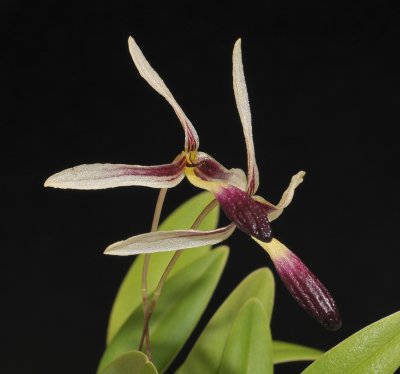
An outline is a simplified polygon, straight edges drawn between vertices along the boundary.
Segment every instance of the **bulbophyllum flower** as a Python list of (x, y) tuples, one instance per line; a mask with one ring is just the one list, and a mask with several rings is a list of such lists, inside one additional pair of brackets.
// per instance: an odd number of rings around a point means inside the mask
[(256, 195), (259, 184), (259, 174), (256, 160), (253, 140), (251, 115), (242, 62), (240, 38), (235, 44), (233, 52), (233, 83), (235, 98), (243, 128), (247, 152), (248, 174), (239, 169), (227, 169), (208, 154), (199, 151), (199, 139), (195, 129), (163, 81), (148, 62), (132, 37), (128, 41), (132, 58), (141, 76), (161, 95), (167, 100), (174, 110), (185, 132), (184, 150), (178, 154), (172, 163), (155, 166), (148, 166), (117, 164), (85, 164), (59, 172), (46, 180), (45, 186), (60, 188), (83, 189), (99, 189), (123, 186), (143, 186), (155, 188), (171, 188), (180, 183), (185, 176), (195, 186), (212, 192), (231, 224), (211, 231), (190, 230), (158, 231), (134, 236), (128, 239), (112, 244), (105, 250), (105, 254), (120, 255), (129, 255), (186, 249), (218, 243), (226, 239), (232, 234), (236, 227), (252, 237), (270, 256), (279, 275), (289, 291), (301, 307), (328, 329), (338, 329), (341, 324), (339, 313), (335, 303), (327, 289), (294, 253), (273, 237), (270, 222), (279, 217), (292, 200), (296, 188), (303, 180), (303, 170), (293, 176), (279, 203), (275, 205)]

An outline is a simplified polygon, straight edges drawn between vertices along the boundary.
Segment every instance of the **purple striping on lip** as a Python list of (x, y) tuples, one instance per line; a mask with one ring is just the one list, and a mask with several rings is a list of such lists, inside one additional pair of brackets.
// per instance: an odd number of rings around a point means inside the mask
[(335, 302), (329, 292), (319, 280), (294, 253), (289, 251), (274, 260), (275, 267), (280, 277), (290, 293), (303, 309), (314, 318), (318, 321), (326, 328), (330, 330), (338, 330), (341, 326), (341, 320), (338, 309)]
[(196, 164), (195, 174), (202, 179), (208, 181), (212, 181), (216, 179), (226, 179), (226, 172), (223, 172), (222, 165), (215, 161), (209, 158), (200, 158)]
[(270, 242), (272, 239), (272, 233), (269, 221), (268, 222), (267, 214), (271, 212), (273, 209), (252, 199), (247, 193), (235, 187), (229, 186), (231, 187), (222, 187), (216, 194), (216, 198), (227, 217), (241, 230), (247, 234), (256, 238), (264, 242)]

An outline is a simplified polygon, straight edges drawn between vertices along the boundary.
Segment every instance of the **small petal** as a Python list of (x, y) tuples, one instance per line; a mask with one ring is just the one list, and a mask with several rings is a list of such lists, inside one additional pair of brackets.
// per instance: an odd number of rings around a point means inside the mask
[(254, 196), (253, 198), (259, 202), (273, 209), (271, 211), (268, 215), (269, 222), (271, 222), (275, 220), (282, 214), (284, 209), (290, 204), (293, 198), (295, 190), (303, 181), (303, 176), (304, 178), (305, 172), (301, 171), (292, 177), (291, 181), (288, 187), (283, 194), (280, 201), (276, 206), (266, 200), (260, 196)]
[(207, 154), (202, 152), (193, 152), (192, 154), (194, 158), (190, 158), (191, 166), (189, 162), (185, 172), (185, 173), (190, 182), (197, 187), (213, 192), (221, 186), (226, 186), (231, 185), (243, 190), (246, 189), (247, 182), (245, 174), (241, 169), (227, 169), (213, 158)]
[(269, 242), (272, 238), (272, 234), (270, 225), (267, 216), (270, 210), (258, 202), (252, 199), (249, 194), (234, 187), (230, 186), (229, 188), (221, 187), (215, 194), (216, 198), (227, 217), (236, 224), (237, 227), (248, 235), (253, 236), (262, 241)]
[(168, 188), (176, 186), (184, 177), (184, 170), (186, 163), (185, 155), (181, 155), (177, 160), (170, 164), (166, 164), (157, 166), (146, 166), (118, 164), (86, 164), (67, 169), (53, 175), (47, 179), (44, 185), (46, 187), (51, 187), (67, 189), (79, 189), (83, 190), (112, 188), (123, 186), (143, 186), (157, 188)]
[(251, 196), (257, 191), (259, 184), (259, 175), (258, 168), (256, 163), (255, 154), (252, 131), (252, 122), (248, 96), (244, 73), (243, 69), (241, 47), (241, 39), (238, 39), (234, 46), (232, 61), (233, 59), (233, 87), (237, 106), (242, 124), (246, 144), (248, 164), (248, 183), (247, 190)]
[(214, 245), (226, 239), (232, 234), (235, 229), (235, 225), (232, 224), (215, 230), (208, 231), (190, 230), (156, 231), (135, 236), (123, 241), (118, 242), (111, 245), (105, 250), (104, 254), (123, 256), (133, 255), (143, 253), (150, 253), (168, 251), (173, 251), (198, 247), (206, 245)]
[(276, 239), (274, 239), (269, 243), (265, 243), (255, 239), (269, 254), (281, 279), (289, 291), (302, 308), (325, 327), (330, 330), (338, 330), (341, 326), (341, 320), (338, 309), (335, 302), (329, 292), (319, 280), (294, 253)]
[(295, 189), (303, 182), (303, 177), (305, 176), (305, 172), (303, 171), (299, 171), (298, 173), (293, 176), (290, 183), (288, 187), (284, 192), (280, 201), (277, 205), (278, 210), (279, 209), (283, 209), (287, 207), (291, 202), (293, 198)]
[(185, 132), (185, 150), (190, 151), (197, 150), (199, 146), (199, 139), (196, 131), (192, 124), (176, 101), (164, 82), (154, 69), (153, 69), (132, 37), (129, 37), (128, 41), (129, 49), (133, 61), (140, 74), (149, 84), (152, 88), (165, 98), (172, 107), (181, 123)]

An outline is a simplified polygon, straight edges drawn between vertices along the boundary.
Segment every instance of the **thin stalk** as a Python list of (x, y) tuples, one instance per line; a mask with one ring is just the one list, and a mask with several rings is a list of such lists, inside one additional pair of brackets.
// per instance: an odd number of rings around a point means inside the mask
[[(155, 290), (152, 299), (150, 306), (148, 307), (143, 329), (139, 347), (142, 347), (144, 340), (149, 329), (149, 324), (150, 320), (160, 296), (164, 285), (166, 280), (181, 254), (183, 250), (179, 250), (174, 252), (174, 254), (163, 273)], [(206, 206), (196, 219), (194, 223), (192, 224), (191, 229), (197, 229), (206, 217), (217, 205), (217, 201), (214, 199)]]
[[(148, 318), (148, 285), (147, 281), (150, 258), (150, 254), (145, 254), (144, 259), (142, 275), (142, 297), (144, 317), (145, 322)], [(162, 209), (163, 204), (165, 200), (167, 189), (163, 188), (165, 189), (160, 189), (157, 200), (152, 222), (151, 228), (151, 232), (156, 231), (158, 227)], [(146, 341), (146, 353), (151, 361), (150, 336), (149, 337), (148, 323), (147, 326), (144, 330), (144, 334)], [(142, 340), (138, 349), (141, 350), (143, 346), (143, 342)]]

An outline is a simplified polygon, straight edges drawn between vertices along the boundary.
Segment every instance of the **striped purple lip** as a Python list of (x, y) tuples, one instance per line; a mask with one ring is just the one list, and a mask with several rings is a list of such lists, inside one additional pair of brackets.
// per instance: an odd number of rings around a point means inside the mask
[(254, 200), (245, 192), (235, 187), (230, 186), (228, 187), (221, 187), (215, 195), (221, 207), (228, 218), (241, 230), (247, 234), (256, 238), (264, 242), (270, 242), (272, 239), (272, 231), (267, 216), (273, 209)]
[(342, 323), (338, 309), (335, 302), (327, 289), (319, 280), (295, 254), (288, 250), (277, 256), (272, 256), (277, 272), (290, 293), (303, 309), (310, 315), (322, 324), (326, 328), (330, 330), (336, 330), (340, 328)]

